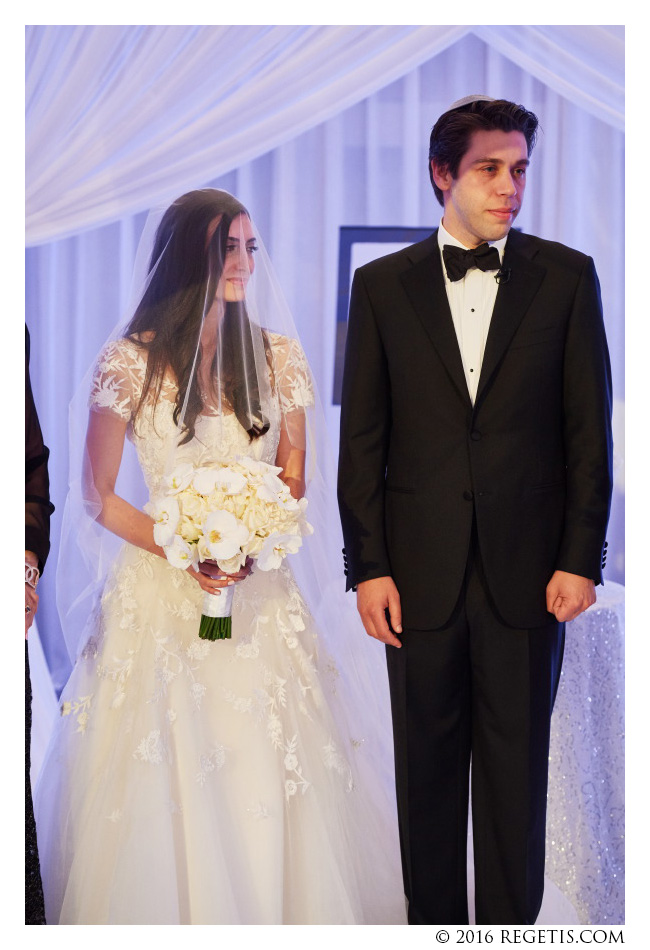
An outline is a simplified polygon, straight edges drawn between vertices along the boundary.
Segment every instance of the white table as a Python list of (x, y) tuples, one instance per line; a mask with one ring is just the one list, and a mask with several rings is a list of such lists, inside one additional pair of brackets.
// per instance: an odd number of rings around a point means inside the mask
[(567, 626), (563, 668), (552, 721), (551, 734), (547, 829), (546, 875), (574, 905), (582, 924), (620, 924), (624, 919), (624, 587), (611, 581), (597, 588), (598, 603)]

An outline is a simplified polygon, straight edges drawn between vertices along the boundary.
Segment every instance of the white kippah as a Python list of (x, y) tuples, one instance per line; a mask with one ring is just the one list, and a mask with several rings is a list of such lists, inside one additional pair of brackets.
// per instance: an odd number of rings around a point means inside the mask
[(454, 102), (446, 111), (452, 111), (468, 104), (479, 101), (483, 101), (492, 102), (497, 101), (493, 98), (485, 95), (477, 94), (473, 95), (469, 95)]

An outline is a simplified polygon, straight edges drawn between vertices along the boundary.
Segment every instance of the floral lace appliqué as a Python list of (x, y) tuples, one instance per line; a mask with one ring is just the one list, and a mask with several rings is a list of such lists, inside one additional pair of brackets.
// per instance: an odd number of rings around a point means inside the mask
[(147, 736), (143, 738), (133, 753), (133, 757), (142, 761), (153, 765), (157, 765), (163, 763), (164, 751), (164, 747), (161, 735), (160, 730), (152, 730)]
[(72, 715), (76, 720), (77, 724), (77, 728), (76, 732), (83, 734), (86, 730), (88, 722), (92, 698), (92, 694), (81, 698), (63, 702), (61, 708), (61, 716)]
[(210, 774), (221, 769), (225, 763), (226, 755), (225, 747), (220, 745), (215, 747), (208, 753), (200, 756), (199, 770), (196, 775), (196, 781), (200, 786), (204, 786)]
[(304, 795), (311, 786), (311, 783), (304, 778), (301, 766), (298, 759), (297, 752), (298, 740), (296, 735), (295, 735), (285, 743), (284, 750), (285, 754), (284, 759), (284, 766), (286, 770), (292, 777), (285, 779), (285, 796), (287, 801), (299, 791)]
[(345, 757), (338, 751), (331, 738), (323, 750), (323, 757), (327, 767), (336, 771), (346, 779), (346, 791), (351, 792), (354, 787), (354, 783), (351, 769)]

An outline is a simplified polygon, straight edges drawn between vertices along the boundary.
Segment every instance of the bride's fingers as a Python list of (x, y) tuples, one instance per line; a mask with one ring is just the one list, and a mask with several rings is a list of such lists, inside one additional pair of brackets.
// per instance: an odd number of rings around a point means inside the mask
[(202, 589), (206, 592), (211, 593), (219, 593), (220, 588), (227, 586), (228, 581), (225, 575), (219, 575), (220, 579), (223, 576), (223, 580), (211, 577), (190, 566), (187, 570), (194, 578)]
[(247, 577), (250, 573), (250, 568), (242, 568), (240, 571), (227, 575), (227, 578), (236, 581), (242, 580)]
[(201, 569), (188, 568), (188, 570), (195, 578), (204, 591), (214, 592), (226, 587), (231, 586), (240, 581), (245, 579), (250, 573), (251, 569), (248, 564), (237, 572), (232, 574), (220, 573), (210, 574)]

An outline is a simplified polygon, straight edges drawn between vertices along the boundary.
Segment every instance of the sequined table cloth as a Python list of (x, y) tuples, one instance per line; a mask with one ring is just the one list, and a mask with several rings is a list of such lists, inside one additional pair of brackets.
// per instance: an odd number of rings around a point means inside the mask
[(582, 924), (616, 924), (624, 922), (624, 586), (609, 581), (597, 589), (599, 602), (567, 626), (564, 662), (551, 727), (547, 836), (546, 874), (573, 904)]

